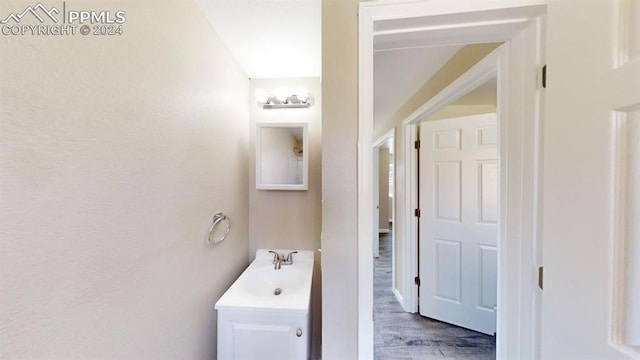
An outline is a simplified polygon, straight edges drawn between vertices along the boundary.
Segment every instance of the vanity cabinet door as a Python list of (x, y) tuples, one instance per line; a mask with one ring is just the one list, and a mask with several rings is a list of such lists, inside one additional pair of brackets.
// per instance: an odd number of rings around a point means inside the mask
[(233, 336), (234, 359), (252, 359), (267, 358), (265, 354), (277, 354), (277, 359), (296, 359), (296, 347), (295, 326), (292, 324), (272, 324), (242, 323), (234, 323), (232, 328)]
[(304, 360), (308, 359), (308, 345), (307, 322), (306, 317), (293, 318), (289, 316), (257, 315), (247, 316), (247, 314), (225, 314), (225, 312), (219, 312), (218, 327), (218, 360), (251, 360), (255, 359)]

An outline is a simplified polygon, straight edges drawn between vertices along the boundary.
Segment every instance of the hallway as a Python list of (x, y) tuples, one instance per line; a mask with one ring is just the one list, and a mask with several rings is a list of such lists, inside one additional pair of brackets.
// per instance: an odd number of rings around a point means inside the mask
[(404, 312), (391, 290), (392, 286), (392, 243), (391, 234), (380, 235), (380, 257), (375, 259), (374, 280), (374, 347), (376, 360), (459, 359), (495, 359), (495, 338), (445, 323), (425, 318), (419, 315)]

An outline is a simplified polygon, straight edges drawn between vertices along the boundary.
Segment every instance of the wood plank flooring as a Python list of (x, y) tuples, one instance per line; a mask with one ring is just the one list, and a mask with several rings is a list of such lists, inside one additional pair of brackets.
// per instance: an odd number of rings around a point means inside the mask
[(495, 359), (495, 337), (487, 335), (413, 314), (404, 312), (392, 291), (391, 247), (392, 243), (390, 234), (382, 234), (380, 238), (380, 257), (375, 259), (374, 278), (374, 348), (376, 360), (475, 359), (482, 360)]

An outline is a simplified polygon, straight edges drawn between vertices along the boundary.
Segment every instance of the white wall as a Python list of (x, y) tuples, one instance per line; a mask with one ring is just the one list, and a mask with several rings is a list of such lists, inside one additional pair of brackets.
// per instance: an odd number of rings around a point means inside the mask
[[(123, 36), (107, 38), (72, 36), (3, 36), (0, 42), (0, 282), (0, 358), (213, 359), (216, 351), (216, 314), (212, 305), (248, 263), (248, 175), (249, 81), (223, 46), (193, 1), (161, 2), (148, 0), (132, 2), (93, 1), (82, 6), (86, 9), (127, 11)], [(224, 211), (234, 222), (228, 239), (214, 248), (204, 244), (213, 212)], [(2, 1), (0, 14), (23, 10), (26, 2)]]
[[(322, 148), (321, 144), (322, 122), (322, 95), (320, 85), (320, 78), (283, 78), (279, 79), (251, 79), (250, 122), (251, 154), (249, 164), (250, 230), (250, 258), (254, 259), (256, 250), (261, 248), (278, 249), (293, 249), (310, 250), (316, 253), (315, 264), (313, 305), (313, 342), (312, 349), (314, 358), (319, 357), (322, 325), (321, 310), (321, 281), (320, 265), (321, 259), (317, 250), (321, 247), (320, 236), (322, 220), (321, 207), (321, 197), (322, 185), (321, 168)], [(309, 156), (308, 191), (289, 191), (255, 190), (255, 145), (256, 123), (277, 123), (299, 122), (308, 122)], [(305, 87), (314, 98), (314, 104), (308, 109), (263, 109), (253, 97), (256, 89), (262, 88), (272, 93), (279, 87), (294, 90), (301, 86)]]

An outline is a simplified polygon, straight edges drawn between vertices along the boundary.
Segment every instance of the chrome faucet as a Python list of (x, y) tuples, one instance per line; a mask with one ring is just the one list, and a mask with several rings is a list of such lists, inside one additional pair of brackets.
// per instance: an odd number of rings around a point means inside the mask
[(273, 253), (274, 255), (273, 262), (275, 271), (281, 269), (281, 264), (282, 266), (283, 261), (285, 261), (284, 256), (274, 251), (270, 250), (269, 253)]
[(275, 263), (274, 268), (275, 270), (279, 270), (280, 269), (283, 262), (284, 261), (282, 257), (280, 256), (278, 256)]
[(268, 252), (274, 254), (273, 262), (274, 266), (274, 270), (280, 270), (282, 265), (289, 265), (293, 264), (293, 256), (291, 255), (298, 253), (297, 251), (293, 251), (289, 253), (285, 256), (276, 252), (276, 251), (271, 250)]

